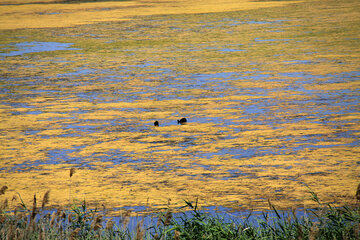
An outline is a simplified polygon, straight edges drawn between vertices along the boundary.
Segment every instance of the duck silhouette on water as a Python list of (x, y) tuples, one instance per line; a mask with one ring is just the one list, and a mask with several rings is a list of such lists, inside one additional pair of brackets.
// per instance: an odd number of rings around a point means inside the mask
[(187, 119), (186, 118), (182, 118), (179, 120), (177, 120), (177, 123), (183, 125), (187, 123)]
[(160, 122), (156, 121), (154, 122), (154, 126), (159, 127), (159, 123)]

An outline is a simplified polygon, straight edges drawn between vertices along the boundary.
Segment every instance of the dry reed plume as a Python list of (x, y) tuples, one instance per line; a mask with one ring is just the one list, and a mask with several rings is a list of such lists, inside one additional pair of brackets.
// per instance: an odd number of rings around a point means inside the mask
[(143, 219), (137, 223), (136, 228), (136, 238), (134, 239), (139, 240), (145, 239), (144, 238), (144, 229), (142, 228), (144, 221), (144, 219)]
[(34, 220), (37, 213), (36, 198), (36, 194), (34, 194), (33, 202), (33, 206), (30, 219), (30, 222)]
[(6, 194), (5, 193), (5, 191), (9, 188), (7, 186), (3, 186), (0, 190), (0, 195)]
[(124, 229), (126, 229), (128, 225), (130, 220), (130, 216), (132, 211), (130, 210), (126, 210), (125, 213), (123, 213), (121, 217), (121, 221), (123, 225)]
[(69, 182), (69, 203), (71, 203), (72, 195), (71, 196), (72, 192), (72, 188), (71, 190), (72, 186), (72, 177), (75, 173), (75, 171), (76, 171), (74, 167), (73, 166), (70, 170), (69, 177), (70, 175)]
[(45, 205), (49, 203), (49, 199), (50, 191), (49, 189), (44, 195), (42, 203), (42, 209), (46, 208), (45, 207)]
[(73, 166), (70, 170), (70, 178), (74, 175), (76, 171), (74, 167)]
[(71, 233), (70, 240), (74, 240), (77, 239), (78, 233), (79, 233), (81, 229), (79, 228), (77, 228)]
[(102, 224), (102, 215), (98, 215), (93, 221), (91, 224), (91, 229), (95, 230), (95, 231), (101, 228), (102, 227), (101, 222)]
[(111, 217), (107, 222), (106, 224), (106, 228), (105, 226), (106, 230), (111, 230), (113, 227), (115, 223), (112, 219)]

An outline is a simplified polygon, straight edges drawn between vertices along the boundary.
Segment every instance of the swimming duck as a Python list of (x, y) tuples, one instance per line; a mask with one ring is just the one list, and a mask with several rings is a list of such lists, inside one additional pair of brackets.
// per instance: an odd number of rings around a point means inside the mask
[(159, 126), (159, 122), (157, 121), (155, 121), (154, 124), (154, 126), (158, 127)]
[(182, 118), (179, 120), (177, 120), (177, 123), (182, 125), (186, 124), (187, 120), (186, 118)]

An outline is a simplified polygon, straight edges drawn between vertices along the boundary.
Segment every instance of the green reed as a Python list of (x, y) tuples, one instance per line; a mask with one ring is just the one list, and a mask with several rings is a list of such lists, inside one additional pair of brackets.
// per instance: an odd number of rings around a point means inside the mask
[[(76, 203), (70, 209), (65, 210), (61, 207), (53, 211), (46, 211), (46, 205), (49, 201), (50, 191), (45, 194), (40, 205), (36, 196), (34, 195), (32, 207), (27, 206), (18, 194), (19, 205), (14, 210), (10, 211), (7, 200), (2, 204), (0, 214), (0, 239), (136, 239), (360, 239), (360, 206), (351, 206), (335, 207), (330, 204), (323, 204), (315, 193), (310, 190), (310, 195), (313, 201), (317, 203), (317, 208), (309, 210), (301, 217), (297, 216), (295, 210), (285, 211), (279, 211), (269, 200), (270, 212), (264, 212), (259, 216), (253, 216), (249, 215), (240, 221), (225, 219), (220, 215), (216, 216), (199, 210), (197, 201), (193, 203), (186, 200), (184, 208), (189, 209), (191, 214), (183, 213), (175, 217), (174, 210), (169, 207), (165, 212), (157, 215), (157, 222), (147, 227), (143, 220), (137, 222), (136, 228), (129, 229), (130, 211), (121, 214), (117, 223), (111, 218), (104, 219), (104, 212), (97, 209), (89, 210), (85, 201)], [(250, 221), (250, 217), (256, 220)]]

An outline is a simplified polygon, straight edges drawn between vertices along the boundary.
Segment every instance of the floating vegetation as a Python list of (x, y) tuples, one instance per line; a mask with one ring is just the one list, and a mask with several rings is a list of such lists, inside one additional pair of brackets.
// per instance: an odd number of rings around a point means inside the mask
[[(11, 198), (16, 190), (24, 196), (24, 203), (32, 202), (34, 193), (51, 191), (54, 206), (71, 204), (74, 199), (84, 199), (92, 204), (102, 202), (112, 209), (118, 209), (124, 206), (148, 206), (159, 210), (170, 197), (174, 205), (181, 205), (184, 199), (197, 199), (207, 206), (223, 206), (235, 209), (265, 209), (269, 198), (275, 205), (302, 207), (313, 202), (305, 199), (303, 182), (312, 187), (324, 201), (342, 205), (354, 202), (353, 190), (359, 181), (360, 164), (359, 159), (359, 43), (357, 34), (360, 27), (356, 0), (340, 1), (325, 0), (309, 6), (310, 2), (254, 1), (238, 5), (234, 2), (212, 12), (214, 1), (195, 12), (193, 5), (183, 9), (175, 7), (171, 11), (164, 5), (139, 6), (137, 1), (120, 1), (77, 4), (54, 4), (42, 4), (1, 5), (0, 9), (10, 9), (6, 20), (1, 20), (0, 57), (0, 181), (8, 188), (0, 198)], [(187, 116), (187, 125), (177, 125), (177, 120)], [(154, 6), (154, 12), (140, 13)], [(39, 16), (34, 10), (42, 13), (36, 22), (30, 21)], [(69, 169), (77, 170), (71, 176), (69, 181)], [(35, 51), (29, 44), (41, 47)], [(45, 43), (56, 43), (53, 49)], [(154, 127), (154, 120), (160, 123), (158, 127)], [(22, 54), (14, 54), (24, 47)], [(68, 21), (56, 21), (66, 17)]]

